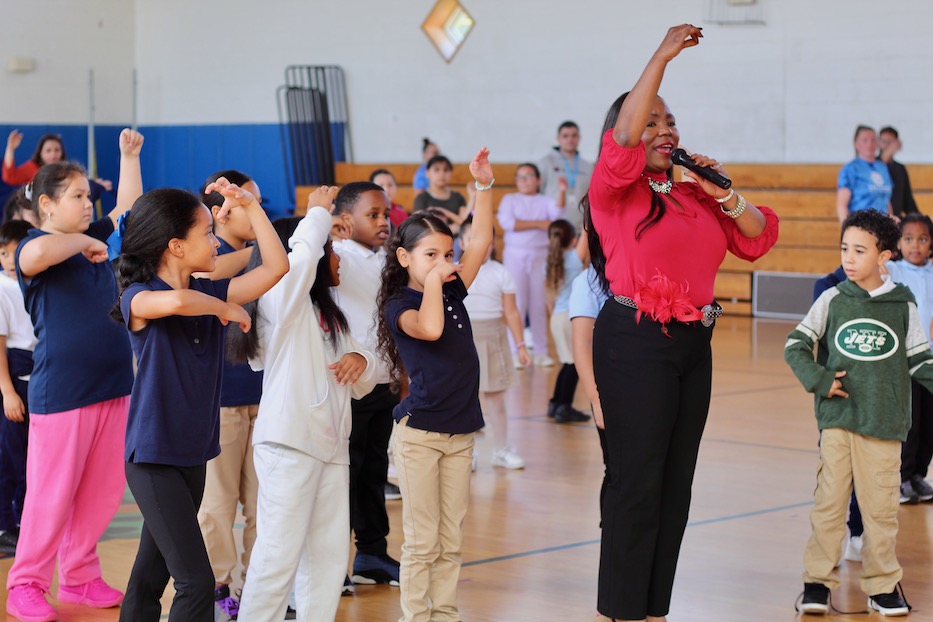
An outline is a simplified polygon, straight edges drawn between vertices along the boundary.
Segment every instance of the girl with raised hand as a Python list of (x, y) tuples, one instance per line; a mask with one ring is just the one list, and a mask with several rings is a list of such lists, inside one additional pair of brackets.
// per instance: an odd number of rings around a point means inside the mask
[(403, 622), (425, 622), (432, 619), (459, 620), (457, 585), (461, 565), (462, 523), (468, 507), (474, 433), (484, 425), (479, 400), (479, 365), (470, 322), (463, 300), (487, 256), (493, 238), (492, 171), (486, 147), (478, 152), (469, 166), (478, 191), (470, 243), (458, 264), (453, 263), (453, 235), (444, 221), (429, 213), (417, 213), (403, 223), (389, 245), (377, 307), (384, 311), (379, 315), (378, 342), (396, 384), (407, 372), (410, 392), (394, 410), (393, 453), (403, 498), (403, 543), (400, 574), (402, 617)]
[(179, 189), (157, 189), (140, 197), (127, 219), (122, 252), (116, 264), (122, 294), (112, 316), (125, 322), (139, 364), (131, 399), (125, 451), (126, 477), (144, 519), (136, 561), (132, 570), (120, 619), (129, 622), (151, 622), (161, 619), (160, 598), (171, 576), (177, 589), (170, 614), (172, 620), (212, 621), (213, 615), (214, 576), (196, 517), (205, 485), (206, 462), (219, 454), (219, 411), (225, 324), (235, 321), (245, 333), (252, 321), (240, 305), (256, 299), (274, 285), (289, 269), (280, 240), (254, 196), (221, 177), (206, 189), (219, 191), (226, 199), (216, 218), (223, 222), (231, 209), (243, 207), (267, 261), (261, 266), (233, 279), (212, 280), (192, 277), (192, 273), (213, 271), (219, 244), (214, 234), (211, 213), (194, 195)]
[[(276, 220), (280, 238), (290, 246), (288, 275), (248, 310), (257, 328), (252, 335), (241, 335), (231, 354), (264, 371), (263, 392), (253, 438), (255, 466), (259, 480), (258, 531), (242, 596), (238, 619), (254, 622), (283, 620), (291, 586), (294, 581), (298, 620), (327, 621), (335, 618), (349, 558), (350, 519), (349, 474), (350, 456), (351, 400), (365, 397), (375, 385), (374, 356), (352, 337), (345, 314), (335, 303), (332, 289), (340, 284), (339, 261), (330, 239), (335, 188), (323, 186), (311, 194), (306, 217)], [(254, 254), (251, 265), (265, 259)]]
[(88, 179), (81, 165), (62, 161), (42, 167), (32, 182), (31, 199), (40, 221), (39, 229), (31, 229), (15, 255), (17, 276), (38, 339), (29, 387), (30, 424), (27, 460), (27, 489), (16, 559), (8, 575), (7, 612), (20, 620), (41, 621), (58, 619), (55, 609), (46, 601), (57, 559), (59, 566), (58, 601), (104, 608), (119, 605), (124, 595), (104, 582), (95, 546), (120, 505), (125, 487), (122, 459), (129, 396), (133, 382), (132, 353), (125, 331), (107, 316), (117, 297), (117, 288), (105, 243), (120, 217), (143, 191), (139, 159), (143, 136), (126, 128), (120, 135), (120, 181), (116, 208), (102, 219), (91, 223), (93, 210)]

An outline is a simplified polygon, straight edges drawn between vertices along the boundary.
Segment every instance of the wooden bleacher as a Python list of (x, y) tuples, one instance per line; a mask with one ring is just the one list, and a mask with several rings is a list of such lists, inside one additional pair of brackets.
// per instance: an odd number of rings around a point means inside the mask
[[(729, 314), (751, 315), (752, 273), (757, 270), (808, 273), (829, 273), (839, 265), (839, 227), (835, 211), (836, 179), (842, 164), (735, 164), (727, 167), (735, 188), (753, 204), (770, 206), (781, 218), (780, 238), (774, 248), (757, 262), (748, 263), (728, 254), (720, 270), (715, 289), (716, 296)], [(414, 192), (410, 184), (418, 164), (390, 164), (386, 165), (338, 163), (336, 173), (338, 185), (366, 179), (375, 168), (386, 168), (394, 174), (400, 185), (395, 201), (408, 208), (413, 204)], [(907, 166), (915, 197), (921, 211), (933, 216), (933, 165)], [(494, 164), (494, 175), (497, 181), (493, 192), (496, 206), (504, 194), (516, 191), (513, 180), (516, 163)], [(454, 165), (451, 184), (462, 193), (466, 183), (472, 180), (466, 163)], [(297, 213), (303, 213), (311, 187), (297, 187), (296, 191)]]

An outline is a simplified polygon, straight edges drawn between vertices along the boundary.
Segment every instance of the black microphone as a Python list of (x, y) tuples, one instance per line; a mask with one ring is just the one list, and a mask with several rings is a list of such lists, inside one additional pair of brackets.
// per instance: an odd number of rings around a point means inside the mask
[(671, 157), (673, 163), (684, 167), (697, 174), (707, 180), (724, 189), (729, 189), (732, 184), (732, 180), (712, 168), (697, 165), (690, 157), (684, 149), (678, 148), (673, 151)]

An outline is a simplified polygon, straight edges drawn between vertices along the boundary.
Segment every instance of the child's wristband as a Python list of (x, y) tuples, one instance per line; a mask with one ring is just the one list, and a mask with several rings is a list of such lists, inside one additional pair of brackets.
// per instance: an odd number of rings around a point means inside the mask
[(516, 344), (516, 350), (523, 348), (527, 347), (526, 346), (525, 342), (521, 342)]
[(491, 189), (494, 184), (495, 180), (496, 179), (492, 178), (488, 185), (481, 186), (478, 181), (474, 181), (474, 186), (477, 191), (485, 191)]

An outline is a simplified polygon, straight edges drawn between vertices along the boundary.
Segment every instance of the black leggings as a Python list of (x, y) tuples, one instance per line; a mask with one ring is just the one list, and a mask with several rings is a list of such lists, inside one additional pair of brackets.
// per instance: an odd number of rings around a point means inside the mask
[(206, 465), (187, 467), (141, 463), (126, 463), (127, 481), (144, 519), (137, 556), (130, 577), (120, 616), (120, 622), (158, 622), (161, 617), (160, 599), (170, 578), (174, 578), (176, 592), (169, 616), (169, 622), (214, 622), (213, 601), (214, 577), (196, 515), (204, 492)]
[(665, 336), (661, 325), (644, 317), (636, 323), (634, 310), (609, 300), (600, 312), (594, 328), (594, 369), (604, 417), (608, 460), (608, 480), (603, 501), (601, 554), (599, 571), (598, 612), (609, 618), (634, 619), (667, 615), (681, 543), (688, 518), (692, 486), (701, 436), (707, 419), (711, 388), (712, 364), (710, 344), (712, 329), (697, 323), (685, 324), (672, 321)]
[(556, 378), (553, 396), (551, 401), (558, 405), (565, 404), (572, 404), (579, 378), (574, 364), (563, 364)]

